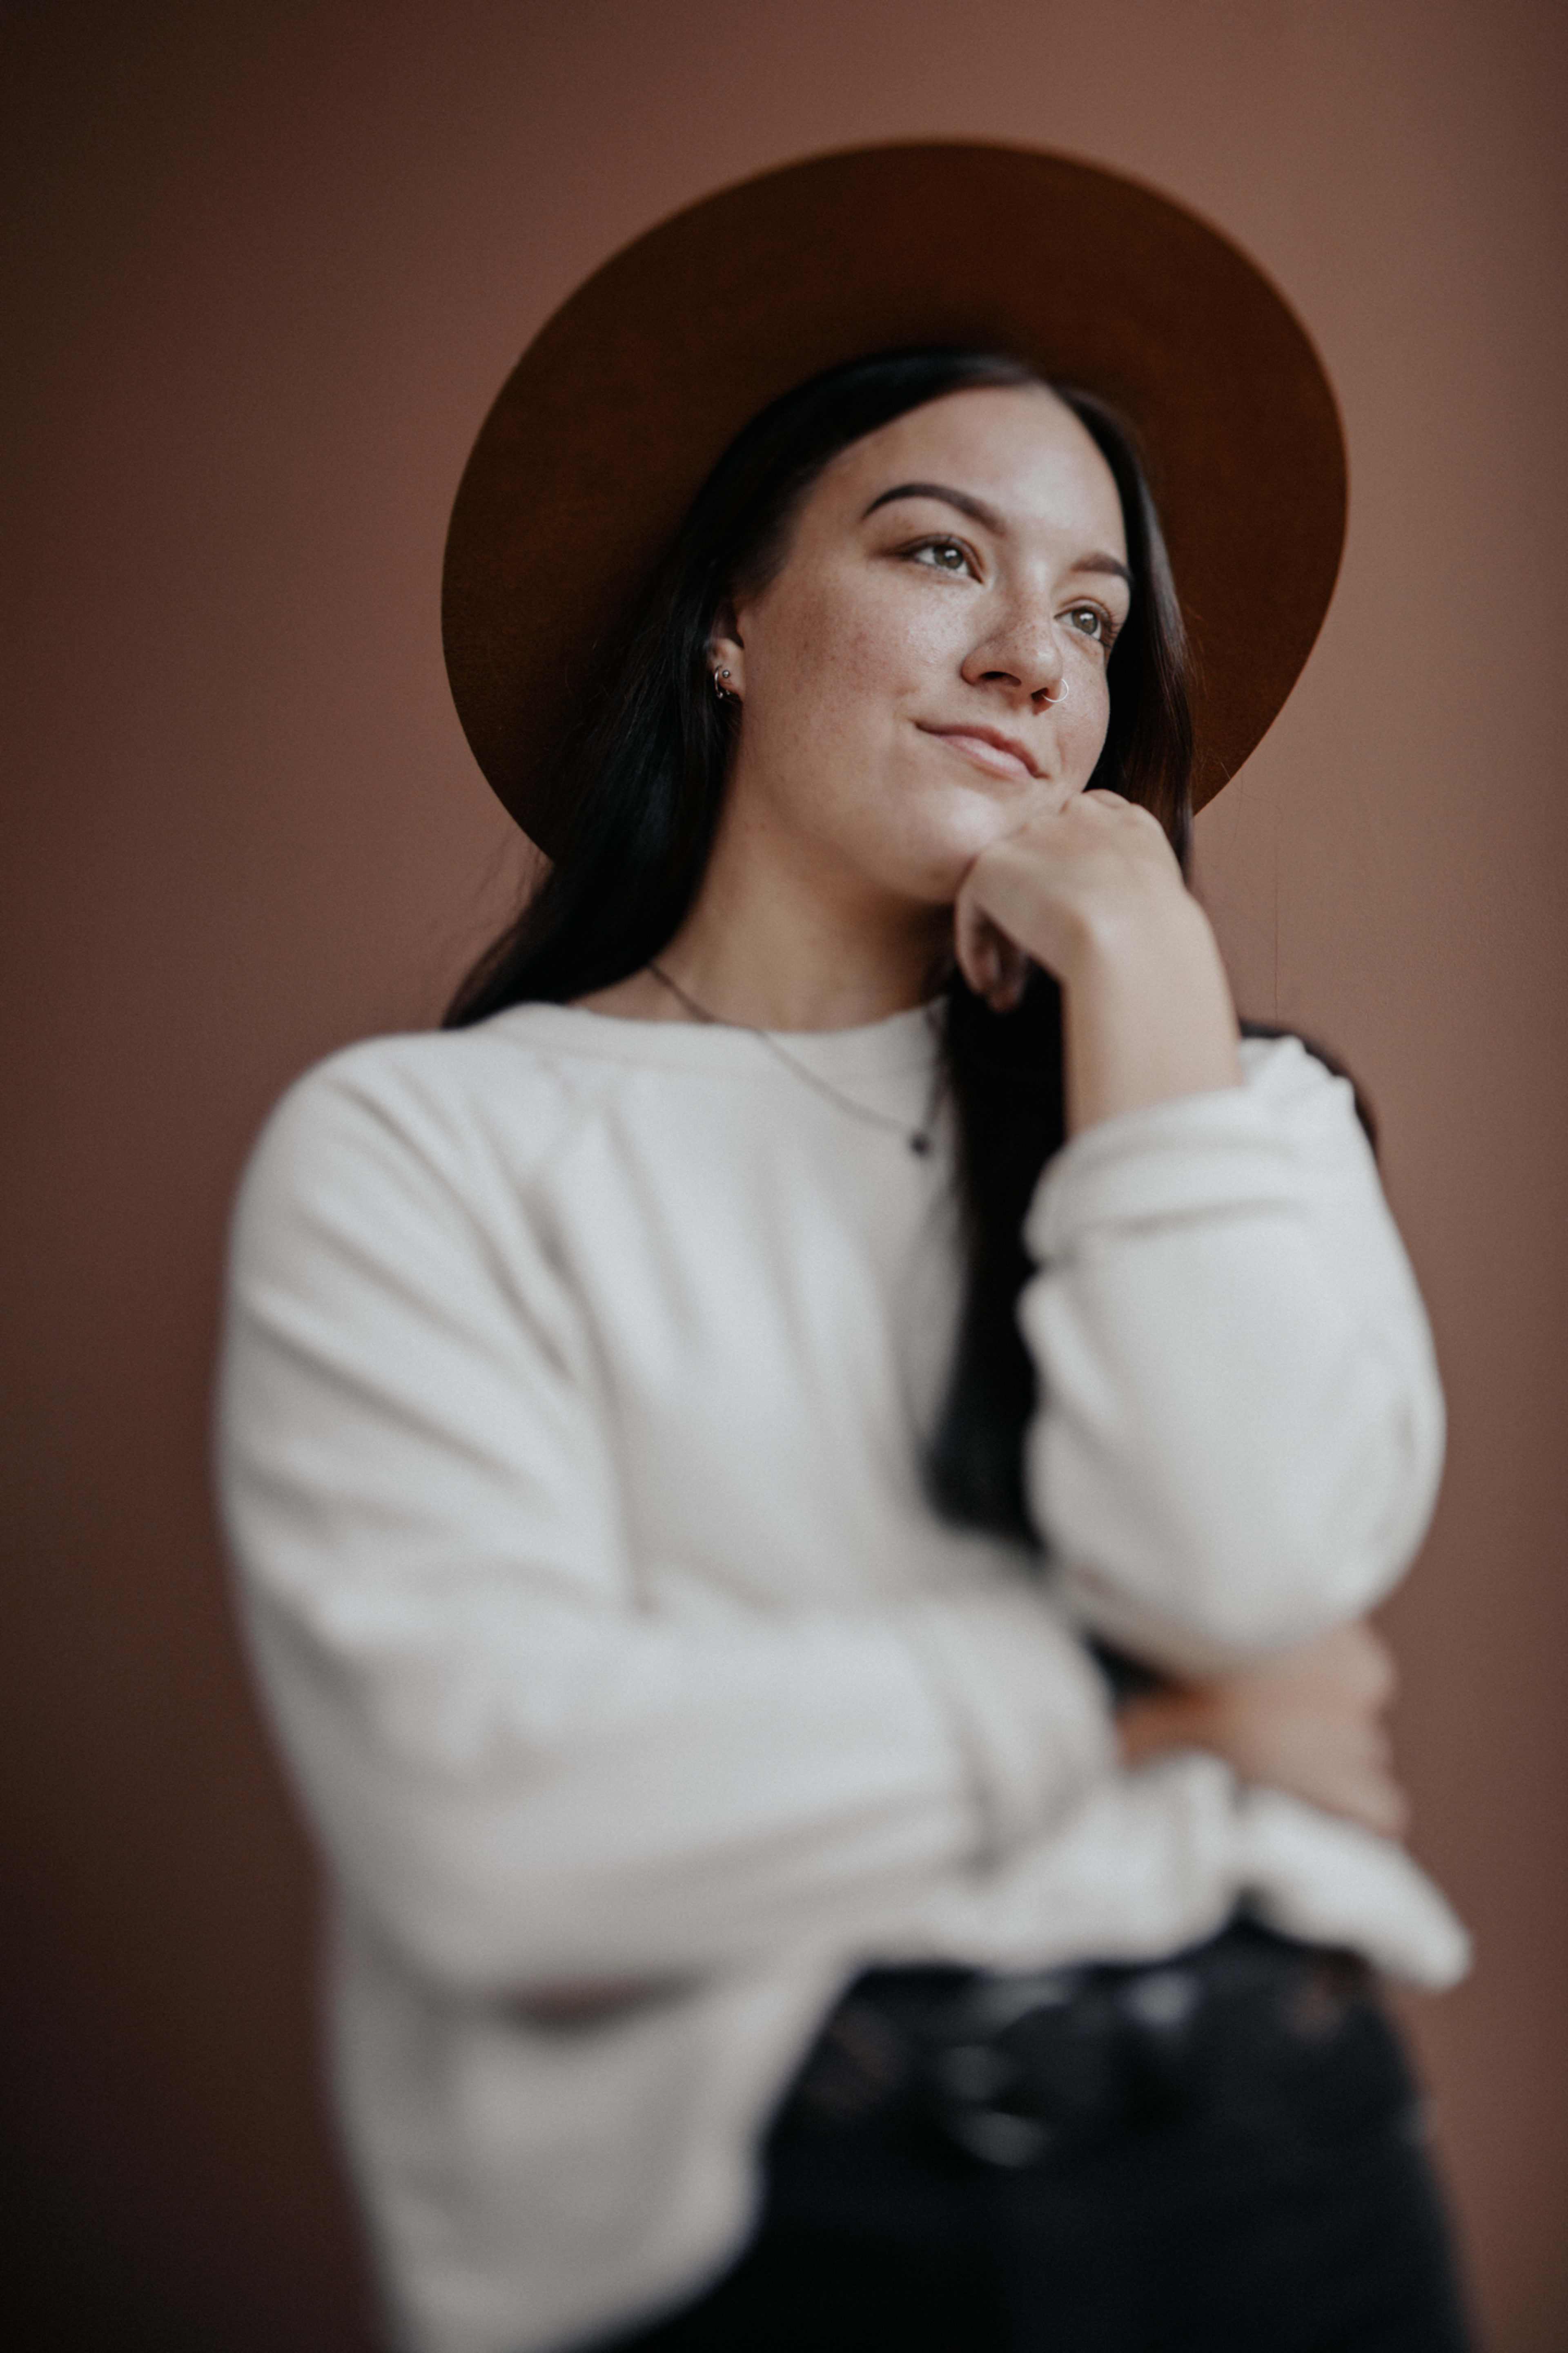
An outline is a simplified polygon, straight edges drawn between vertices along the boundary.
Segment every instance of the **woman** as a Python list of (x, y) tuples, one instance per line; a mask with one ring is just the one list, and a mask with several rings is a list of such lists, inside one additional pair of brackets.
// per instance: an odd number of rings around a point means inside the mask
[[(545, 331), (493, 412), (460, 494), (447, 564), (447, 646), (459, 707), (489, 778), (553, 854), (551, 873), (462, 992), (447, 1034), (358, 1047), (303, 1081), (272, 1122), (241, 1200), (224, 1412), (226, 1493), (263, 1678), (336, 1875), (338, 2087), (401, 2344), (474, 2353), (574, 2345), (1443, 2348), (1463, 2341), (1405, 2073), (1368, 1987), (1369, 1963), (1437, 1985), (1463, 1967), (1462, 1934), (1394, 1841), (1403, 1816), (1380, 1725), (1389, 1672), (1362, 1618), (1407, 1564), (1435, 1491), (1442, 1419), (1426, 1327), (1346, 1084), (1292, 1039), (1241, 1041), (1213, 935), (1182, 880), (1194, 762), (1185, 638), (1154, 501), (1104, 386), (1130, 384), (1210, 631), (1196, 754), (1211, 790), (1283, 700), (1326, 603), (1342, 514), (1337, 435), (1311, 352), (1257, 273), (1176, 208), (1079, 165), (955, 147), (829, 159), (714, 198), (618, 257)], [(1081, 300), (1027, 269), (1019, 224), (1074, 222)], [(1221, 330), (1237, 422), (1216, 440), (1199, 347)], [(720, 261), (767, 280), (766, 314), (726, 302)], [(1094, 363), (1107, 304), (1146, 374)], [(992, 333), (952, 341), (954, 287)]]

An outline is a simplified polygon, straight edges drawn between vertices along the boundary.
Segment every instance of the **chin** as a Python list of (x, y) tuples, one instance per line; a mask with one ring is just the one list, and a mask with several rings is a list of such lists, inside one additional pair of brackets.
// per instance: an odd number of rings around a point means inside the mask
[(923, 903), (952, 903), (975, 857), (1018, 827), (1026, 812), (1023, 795), (994, 797), (982, 793), (965, 793), (954, 802), (944, 796), (942, 804), (921, 812), (921, 820), (912, 825), (902, 846), (904, 863)]

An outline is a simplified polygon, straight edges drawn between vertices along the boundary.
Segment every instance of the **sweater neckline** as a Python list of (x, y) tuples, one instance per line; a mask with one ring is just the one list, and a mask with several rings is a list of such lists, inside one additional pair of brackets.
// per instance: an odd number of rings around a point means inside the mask
[[(532, 1002), (493, 1016), (487, 1027), (554, 1053), (658, 1068), (711, 1073), (789, 1077), (786, 1070), (767, 1050), (756, 1030), (725, 1024), (630, 1019), (573, 1006)], [(795, 1060), (830, 1082), (931, 1071), (940, 1047), (939, 1003), (904, 1010), (870, 1024), (837, 1030), (770, 1031)]]

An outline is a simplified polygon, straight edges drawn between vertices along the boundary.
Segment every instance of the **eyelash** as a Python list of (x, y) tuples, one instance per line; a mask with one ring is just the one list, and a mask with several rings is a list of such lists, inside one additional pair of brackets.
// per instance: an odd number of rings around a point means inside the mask
[[(974, 560), (972, 553), (963, 543), (951, 537), (938, 536), (919, 542), (905, 551), (907, 555), (916, 560), (921, 555), (937, 551), (953, 551), (963, 556), (973, 571), (974, 566)], [(925, 567), (951, 573), (952, 568), (946, 565), (932, 565)]]
[[(1109, 652), (1119, 633), (1118, 625), (1108, 611), (1090, 602), (1080, 602), (1066, 609), (1069, 617), (1090, 613), (1099, 625), (1100, 635), (1089, 637), (1089, 641)], [(919, 542), (904, 552), (910, 560), (918, 561), (921, 556), (938, 551), (952, 551), (963, 556), (973, 575), (975, 559), (963, 542), (948, 536), (938, 536)], [(955, 567), (932, 564), (925, 567), (957, 576)]]
[(1096, 605), (1085, 603), (1068, 608), (1070, 615), (1090, 613), (1100, 626), (1100, 634), (1089, 640), (1109, 652), (1119, 633), (1117, 625), (1108, 612)]

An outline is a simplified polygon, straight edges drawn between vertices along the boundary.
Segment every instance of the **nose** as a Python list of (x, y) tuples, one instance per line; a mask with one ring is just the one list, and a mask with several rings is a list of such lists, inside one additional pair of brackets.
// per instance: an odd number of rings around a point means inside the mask
[(1049, 599), (1021, 590), (993, 614), (990, 627), (973, 647), (962, 665), (962, 675), (969, 684), (1001, 690), (1008, 701), (1037, 710), (1061, 699), (1064, 678), (1063, 655)]

